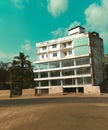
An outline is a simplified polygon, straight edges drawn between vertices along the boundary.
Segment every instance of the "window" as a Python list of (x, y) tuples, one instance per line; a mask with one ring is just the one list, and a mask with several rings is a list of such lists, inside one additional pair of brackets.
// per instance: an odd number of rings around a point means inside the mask
[(45, 46), (41, 48), (43, 49), (41, 50), (46, 50), (46, 46)]
[(50, 70), (52, 68), (59, 68), (59, 62), (57, 61), (53, 62), (50, 62), (49, 65)]
[(48, 54), (46, 54), (46, 58), (48, 58)]
[[(48, 81), (45, 80), (44, 82), (44, 80), (40, 82), (41, 84), (41, 86), (48, 86)], [(44, 90), (45, 92), (45, 89)]]
[(44, 69), (48, 69), (48, 63), (39, 63), (41, 64), (37, 64), (37, 69), (40, 70)]
[(48, 77), (48, 73), (46, 72), (42, 72), (41, 74), (40, 72), (40, 77), (43, 78)]
[(76, 56), (88, 54), (90, 53), (89, 46), (85, 45), (83, 46), (81, 46), (74, 48), (74, 55)]
[(64, 56), (68, 55), (67, 54), (67, 52), (64, 52)]
[(53, 47), (51, 48), (56, 48), (57, 46), (57, 44), (55, 44), (51, 46)]
[(44, 55), (42, 55), (42, 60), (44, 57)]
[(69, 53), (70, 56), (72, 53), (72, 51), (67, 52)]
[(81, 37), (83, 38), (78, 38), (74, 39), (74, 47), (82, 46), (87, 45), (88, 45), (89, 41), (89, 38), (85, 37)]
[(77, 80), (77, 84), (80, 85), (84, 84), (83, 83), (83, 78), (78, 78)]
[(68, 42), (68, 46), (71, 46), (71, 42)]
[(71, 59), (67, 60), (64, 60), (60, 63), (62, 63), (62, 67), (74, 66), (74, 61)]
[(50, 71), (50, 76), (53, 77), (59, 77), (60, 75), (60, 71), (52, 71), (51, 73)]
[(53, 53), (53, 57), (57, 57), (57, 53)]
[(66, 47), (66, 43), (65, 42), (64, 47)]
[(92, 83), (91, 78), (92, 77), (85, 77), (84, 79), (84, 83), (87, 84), (91, 84)]
[(74, 70), (63, 70), (62, 73), (63, 77), (64, 76), (74, 75)]
[(81, 58), (75, 59), (76, 63), (76, 65), (79, 65), (90, 64), (90, 58), (88, 57), (85, 57)]
[(72, 79), (63, 79), (63, 85), (72, 85)]
[(51, 80), (51, 86), (55, 86), (60, 85), (60, 80)]

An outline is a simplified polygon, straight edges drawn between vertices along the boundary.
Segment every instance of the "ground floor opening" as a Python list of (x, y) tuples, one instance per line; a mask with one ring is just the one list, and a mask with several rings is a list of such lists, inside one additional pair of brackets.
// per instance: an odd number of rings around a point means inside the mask
[(68, 88), (63, 88), (63, 93), (84, 93), (84, 88), (82, 87), (72, 87)]
[(35, 95), (48, 95), (49, 93), (49, 89), (48, 88), (46, 89), (47, 88), (43, 89), (37, 89), (36, 87), (35, 91)]

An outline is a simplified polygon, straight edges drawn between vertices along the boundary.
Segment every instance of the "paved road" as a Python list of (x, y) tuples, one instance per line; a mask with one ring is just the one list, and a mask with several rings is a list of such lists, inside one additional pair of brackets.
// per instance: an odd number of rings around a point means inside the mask
[(71, 97), (55, 97), (41, 98), (43, 97), (39, 98), (35, 98), (25, 99), (21, 99), (15, 98), (17, 99), (0, 100), (0, 107), (7, 107), (11, 106), (9, 107), (16, 106), (31, 105), (42, 105), (58, 103), (108, 103), (108, 97), (73, 97), (69, 96)]

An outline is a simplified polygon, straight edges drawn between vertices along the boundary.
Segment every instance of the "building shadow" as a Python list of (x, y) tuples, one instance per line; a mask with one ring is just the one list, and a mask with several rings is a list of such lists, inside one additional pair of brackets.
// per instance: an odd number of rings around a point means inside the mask
[(108, 77), (107, 79), (104, 79), (104, 81), (100, 83), (100, 86), (99, 84), (100, 88), (101, 93), (108, 93)]

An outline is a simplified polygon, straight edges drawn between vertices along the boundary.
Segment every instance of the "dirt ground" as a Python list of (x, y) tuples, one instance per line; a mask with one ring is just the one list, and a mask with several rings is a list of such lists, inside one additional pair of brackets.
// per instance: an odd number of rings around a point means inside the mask
[(71, 103), (68, 104), (57, 104), (37, 106), (33, 106), (13, 107), (0, 108), (0, 130), (107, 130), (108, 128), (108, 104), (90, 104), (84, 103), (86, 104), (79, 103), (75, 104)]
[[(17, 106), (1, 107), (0, 110), (0, 130), (107, 130), (108, 128), (108, 103), (62, 103), (58, 104), (54, 103), (55, 104), (39, 105), (29, 105)], [(0, 100), (7, 98), (8, 94), (1, 92), (3, 93), (0, 98), (2, 99)], [(27, 97), (30, 95), (26, 95)]]

